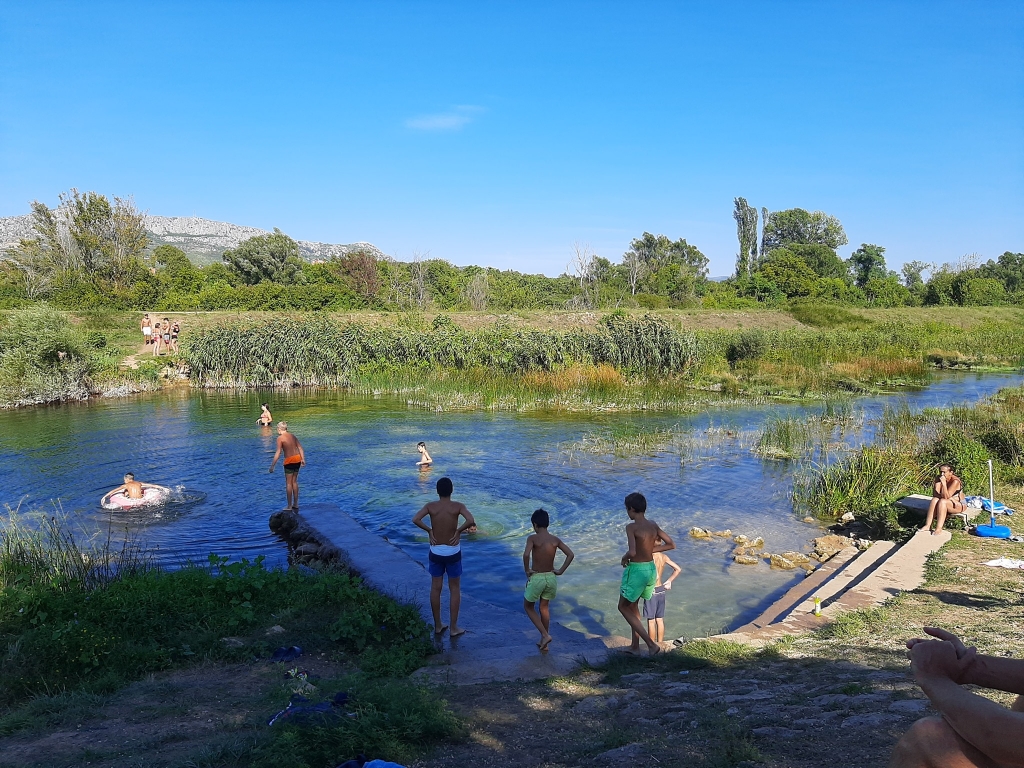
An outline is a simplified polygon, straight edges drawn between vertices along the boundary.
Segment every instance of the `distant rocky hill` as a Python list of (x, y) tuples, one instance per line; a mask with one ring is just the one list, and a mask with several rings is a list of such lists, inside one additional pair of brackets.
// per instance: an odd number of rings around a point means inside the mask
[[(146, 216), (146, 225), (149, 232), (151, 248), (164, 244), (174, 245), (184, 251), (196, 264), (206, 264), (219, 261), (222, 253), (253, 236), (270, 234), (265, 230), (209, 220), (197, 217), (178, 217)], [(308, 260), (325, 260), (358, 251), (370, 252), (380, 259), (385, 255), (374, 245), (364, 242), (349, 244), (332, 244), (298, 240), (301, 255)], [(34, 236), (30, 215), (0, 217), (0, 250)]]

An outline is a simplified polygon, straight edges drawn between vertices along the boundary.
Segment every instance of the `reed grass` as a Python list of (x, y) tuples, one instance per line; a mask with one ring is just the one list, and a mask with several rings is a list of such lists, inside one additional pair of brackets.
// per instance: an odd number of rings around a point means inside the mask
[(850, 511), (881, 535), (899, 537), (905, 533), (894, 501), (915, 491), (929, 494), (940, 464), (949, 463), (962, 481), (967, 494), (985, 495), (988, 485), (987, 460), (992, 459), (997, 479), (1005, 481), (1024, 475), (1024, 387), (1003, 389), (992, 398), (972, 406), (957, 406), (945, 409), (928, 409), (916, 414), (904, 404), (884, 410), (873, 442), (831, 462), (811, 466), (798, 474), (794, 482), (794, 506), (831, 521)]

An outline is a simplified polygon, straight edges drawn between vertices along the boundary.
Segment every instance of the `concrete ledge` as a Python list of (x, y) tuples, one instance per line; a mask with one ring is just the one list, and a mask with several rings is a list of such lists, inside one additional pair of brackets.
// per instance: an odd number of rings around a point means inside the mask
[[(470, 684), (505, 680), (536, 679), (569, 673), (582, 663), (601, 664), (607, 657), (608, 649), (602, 641), (553, 623), (550, 630), (554, 639), (548, 652), (542, 655), (536, 647), (537, 633), (526, 615), (484, 602), (462, 593), (459, 622), (467, 634), (453, 640), (446, 633), (437, 640), (438, 653), (417, 675), (427, 681), (454, 684)], [(429, 603), (430, 577), (424, 568), (399, 548), (367, 530), (338, 506), (331, 504), (311, 504), (303, 507), (300, 517), (346, 554), (346, 560), (368, 585), (401, 602), (415, 605), (426, 623), (433, 624)], [(446, 587), (442, 594), (442, 617), (448, 617), (448, 591)]]

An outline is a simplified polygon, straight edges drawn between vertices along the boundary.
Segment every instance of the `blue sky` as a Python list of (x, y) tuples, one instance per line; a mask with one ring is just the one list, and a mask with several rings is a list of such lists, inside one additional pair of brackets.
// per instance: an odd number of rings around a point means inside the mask
[(69, 187), (130, 196), (155, 215), (193, 215), (284, 231), (297, 238), (333, 242), (370, 241), (402, 260), (415, 254), (554, 275), (564, 270), (576, 241), (615, 261), (643, 230), (687, 239), (709, 255), (712, 275), (731, 273), (737, 248), (731, 201), (739, 195), (758, 207), (821, 209), (840, 218), (850, 239), (843, 256), (863, 241), (885, 245), (891, 267), (911, 259), (943, 263), (976, 251), (986, 259), (1024, 246), (1024, 2), (441, 3), (11, 2), (0, 3), (0, 216), (25, 213), (32, 198), (51, 203)]

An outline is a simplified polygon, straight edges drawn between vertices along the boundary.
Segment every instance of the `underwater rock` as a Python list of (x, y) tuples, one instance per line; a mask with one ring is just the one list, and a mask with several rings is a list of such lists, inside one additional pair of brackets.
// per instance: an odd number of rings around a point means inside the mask
[(743, 546), (739, 546), (734, 549), (732, 553), (734, 556), (739, 555), (747, 555), (747, 547)]
[(739, 564), (750, 565), (756, 565), (760, 562), (760, 558), (751, 555), (743, 554), (734, 555), (734, 562)]
[(740, 534), (733, 538), (734, 543), (742, 545), (748, 543), (749, 539), (746, 535)]
[(763, 548), (765, 543), (763, 538), (759, 536), (749, 542), (747, 546), (751, 548)]
[(732, 534), (731, 530), (727, 530), (714, 532), (713, 535), (717, 537), (727, 538), (731, 536)]
[(695, 538), (710, 538), (712, 534), (709, 530), (703, 528), (697, 527), (692, 527), (689, 531), (689, 535)]

